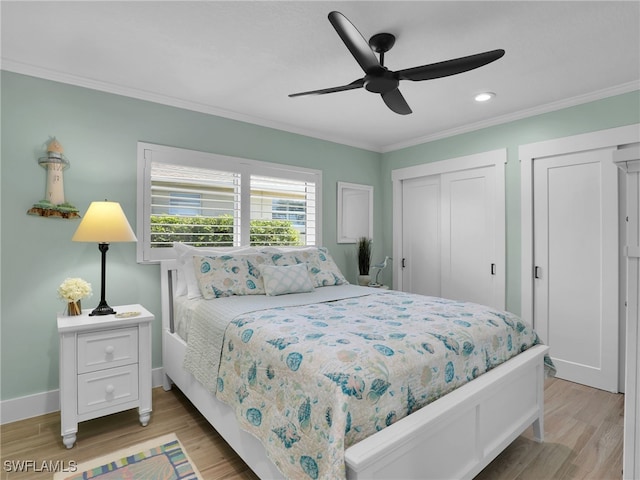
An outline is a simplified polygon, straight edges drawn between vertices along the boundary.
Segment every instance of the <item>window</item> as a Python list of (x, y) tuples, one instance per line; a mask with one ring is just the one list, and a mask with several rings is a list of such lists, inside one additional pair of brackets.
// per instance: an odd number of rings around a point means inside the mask
[[(153, 160), (148, 165), (150, 172), (150, 185), (149, 248), (170, 248), (174, 242), (182, 242), (197, 246), (220, 247), (230, 247), (236, 244), (234, 226), (238, 224), (240, 216), (239, 199), (239, 173), (165, 163)], [(152, 157), (155, 152), (149, 152)]]
[(292, 200), (274, 200), (273, 211), (273, 218), (288, 220), (297, 228), (303, 229), (305, 226), (305, 203), (300, 201)]
[(172, 242), (181, 242), (196, 246), (227, 247), (246, 245), (317, 245), (320, 239), (319, 216), (319, 196), (321, 189), (321, 171), (217, 155), (138, 142), (138, 262), (150, 262), (173, 257)]
[(194, 216), (199, 214), (201, 210), (201, 195), (198, 193), (169, 192), (169, 203), (170, 207), (168, 213), (172, 215)]
[[(315, 184), (306, 181), (251, 175), (251, 243), (262, 245), (270, 244), (287, 245), (315, 245)], [(262, 228), (265, 222), (273, 227), (266, 233)]]

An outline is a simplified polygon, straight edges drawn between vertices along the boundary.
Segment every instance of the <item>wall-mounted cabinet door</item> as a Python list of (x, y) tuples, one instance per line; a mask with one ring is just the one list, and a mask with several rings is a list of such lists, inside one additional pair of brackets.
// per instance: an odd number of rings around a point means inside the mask
[(543, 342), (551, 346), (551, 354), (560, 378), (611, 391), (617, 391), (618, 379), (618, 260), (617, 171), (611, 160), (613, 151), (608, 148), (551, 156), (533, 161), (534, 278), (534, 325)]

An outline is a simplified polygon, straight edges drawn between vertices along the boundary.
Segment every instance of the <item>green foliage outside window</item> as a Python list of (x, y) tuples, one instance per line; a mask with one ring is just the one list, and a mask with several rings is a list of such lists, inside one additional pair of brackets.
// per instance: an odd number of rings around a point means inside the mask
[[(225, 215), (214, 217), (196, 216), (192, 217), (167, 215), (151, 215), (151, 240), (154, 248), (171, 247), (173, 242), (180, 242), (199, 247), (229, 247), (234, 246), (234, 218), (230, 215)], [(250, 245), (293, 246), (303, 245), (300, 232), (293, 227), (291, 221), (283, 220), (256, 219), (250, 222)]]

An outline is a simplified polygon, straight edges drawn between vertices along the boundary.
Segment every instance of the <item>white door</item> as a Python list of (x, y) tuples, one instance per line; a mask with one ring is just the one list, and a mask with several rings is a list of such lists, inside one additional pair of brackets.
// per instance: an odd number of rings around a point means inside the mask
[(403, 233), (402, 237), (403, 267), (402, 271), (404, 291), (434, 296), (441, 296), (440, 277), (440, 180), (439, 175), (434, 175), (403, 181), (402, 198), (403, 205), (402, 212)]
[(497, 236), (495, 225), (497, 212), (495, 166), (490, 166), (406, 180), (402, 181), (402, 289), (409, 292), (475, 302), (504, 309), (504, 293), (496, 279), (496, 262)]
[(611, 159), (612, 149), (600, 149), (536, 159), (533, 164), (534, 276), (534, 325), (542, 340), (551, 347), (550, 353), (561, 378), (602, 389), (617, 392), (618, 376), (618, 278), (617, 171)]
[(441, 176), (442, 247), (441, 252), (441, 297), (474, 302), (494, 306), (498, 303), (494, 292), (496, 231), (495, 226), (495, 166), (474, 169), (445, 174)]

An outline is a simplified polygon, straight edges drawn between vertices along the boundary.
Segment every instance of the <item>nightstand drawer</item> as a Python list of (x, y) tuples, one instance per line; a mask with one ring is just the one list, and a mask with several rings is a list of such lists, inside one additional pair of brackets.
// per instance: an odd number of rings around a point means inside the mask
[(78, 334), (78, 352), (77, 357), (79, 374), (91, 372), (107, 368), (122, 366), (138, 362), (138, 331), (137, 327), (133, 327)]
[(117, 405), (138, 400), (138, 364), (131, 365), (84, 374), (78, 376), (78, 414), (83, 414)]

